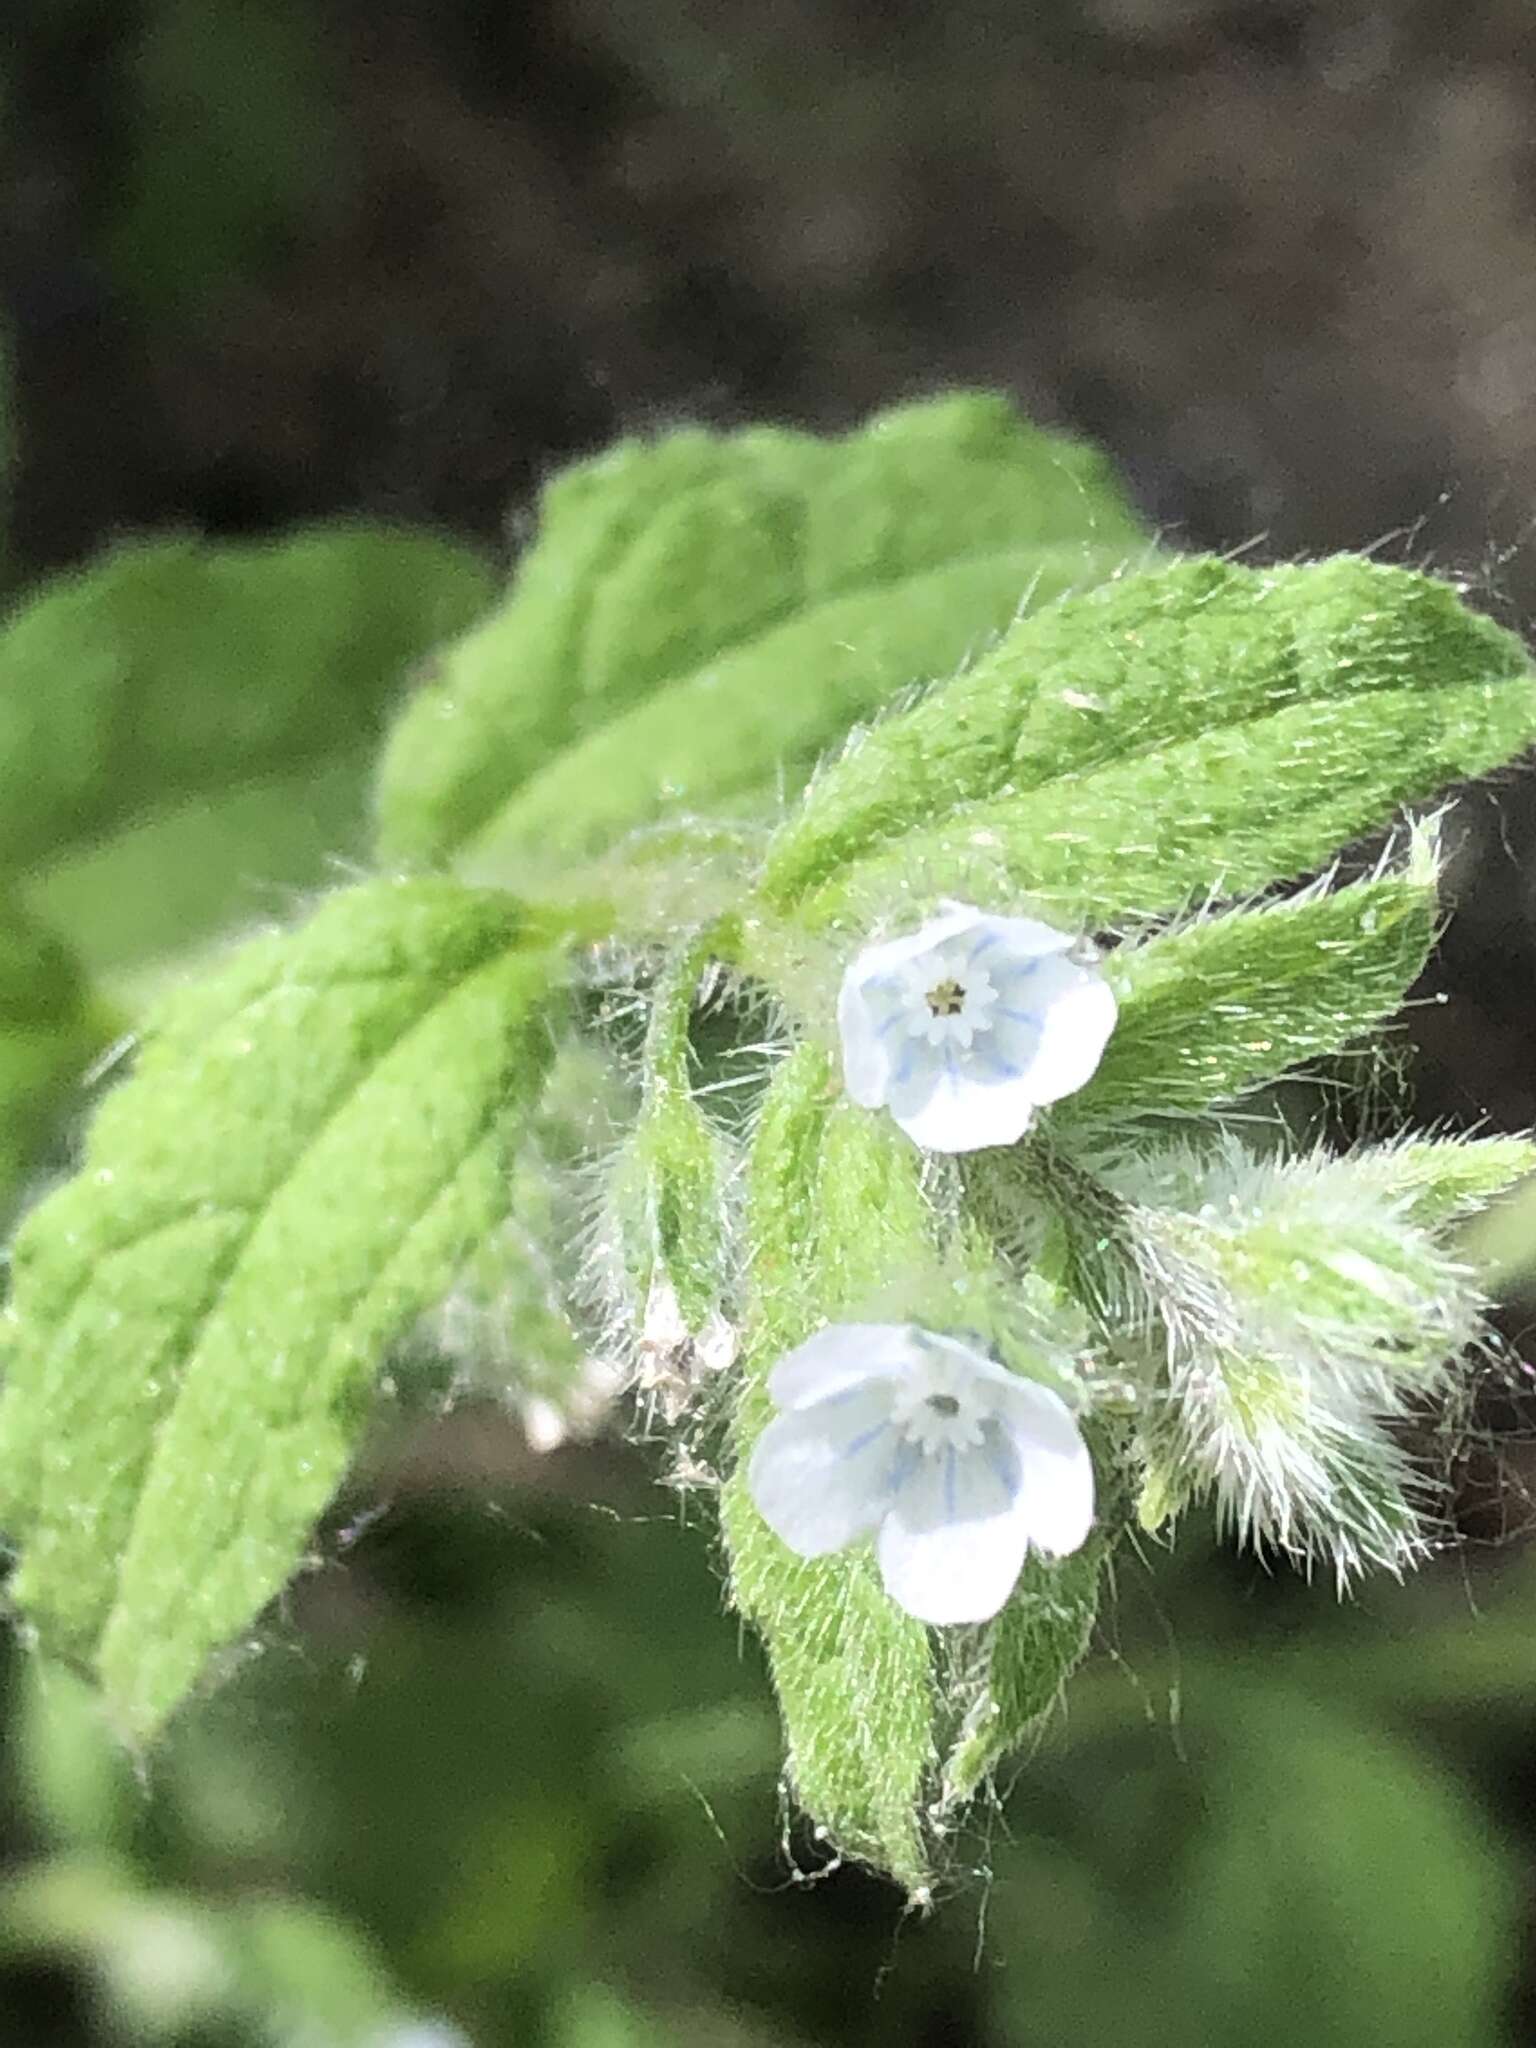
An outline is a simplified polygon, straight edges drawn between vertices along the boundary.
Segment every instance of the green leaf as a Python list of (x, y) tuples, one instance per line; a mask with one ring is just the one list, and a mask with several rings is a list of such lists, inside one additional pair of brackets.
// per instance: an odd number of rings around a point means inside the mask
[(94, 996), (77, 962), (52, 932), (0, 897), (0, 1210), (11, 1207), (96, 1056), (101, 1053), (120, 1026)]
[(104, 1855), (76, 1854), (34, 1861), (0, 1894), (0, 1956), (49, 1955), (67, 1961), (94, 1981), (92, 1988), (119, 2039), (149, 2043), (170, 2042), (215, 2023), (228, 2009), (230, 1972), (218, 1910), (203, 1898), (147, 1890), (127, 1863)]
[(837, 1848), (870, 1861), (916, 1892), (928, 1874), (918, 1806), (934, 1757), (932, 1681), (926, 1630), (885, 1596), (869, 1546), (809, 1562), (795, 1557), (762, 1522), (745, 1487), (744, 1463), (773, 1410), (765, 1382), (775, 1360), (824, 1320), (855, 1311), (873, 1291), (922, 1259), (930, 1235), (926, 1208), (917, 1180), (918, 1156), (888, 1126), (834, 1101), (831, 1065), (819, 1049), (803, 1046), (786, 1061), (768, 1095), (749, 1170), (749, 1239), (753, 1248), (751, 1323), (737, 1435), (738, 1469), (725, 1488), (722, 1510), (734, 1601), (765, 1637), (788, 1739), (790, 1776), (796, 1796)]
[(1035, 585), (1038, 599), (1105, 574), (1146, 541), (1098, 455), (1029, 427), (1001, 400), (965, 395), (886, 413), (842, 441), (766, 429), (723, 437), (689, 430), (651, 444), (628, 443), (559, 477), (544, 495), (540, 532), (504, 608), (448, 652), (439, 679), (400, 720), (384, 764), (378, 809), (384, 858), (419, 863), (455, 860), (467, 873), (503, 874), (529, 850), (543, 861), (590, 851), (669, 807), (711, 805), (808, 767), (818, 751), (903, 685), (944, 672), (1006, 625)]
[(339, 2048), (407, 2048), (413, 2039), (429, 2045), (436, 2029), (414, 2022), (370, 1938), (331, 1912), (296, 1899), (255, 1897), (240, 1901), (225, 1912), (221, 1926), (229, 1957), (233, 2008), (262, 2038), (321, 2041)]
[(781, 907), (810, 893), (803, 912), (814, 925), (857, 923), (889, 905), (894, 893), (988, 897), (1027, 891), (1049, 916), (1100, 921), (1163, 912), (1210, 895), (1258, 888), (1322, 863), (1342, 842), (1383, 824), (1396, 808), (1505, 761), (1536, 735), (1536, 692), (1521, 644), (1426, 578), (1349, 558), (1262, 574), (1200, 559), (1133, 576), (1020, 621), (988, 659), (874, 734), (819, 780), (769, 850), (764, 890)]
[[(325, 873), (313, 840), (323, 830), (325, 855), (355, 855), (360, 848), (366, 758), (408, 665), (467, 622), (490, 599), (491, 579), (478, 559), (432, 535), (336, 524), (254, 544), (209, 544), (187, 539), (124, 543), (87, 568), (47, 583), (9, 616), (0, 639), (0, 867), (23, 874), (101, 957), (124, 958), (127, 941), (111, 937), (119, 920), (155, 949), (183, 936), (166, 911), (143, 906), (164, 891), (177, 912), (207, 927), (229, 913), (270, 914), (271, 884), (312, 886)], [(322, 811), (315, 827), (286, 807), (306, 804), (311, 780)], [(285, 851), (280, 809), (296, 839)], [(62, 864), (55, 905), (49, 879)]]
[(1021, 893), (1057, 924), (1105, 924), (1159, 914), (1193, 902), (1256, 890), (1323, 865), (1343, 844), (1387, 823), (1400, 805), (1419, 802), (1506, 762), (1536, 735), (1536, 693), (1522, 680), (1424, 696), (1417, 692), (1384, 693), (1366, 700), (1290, 711), (1019, 798), (976, 807), (853, 868), (807, 901), (802, 914), (811, 925), (861, 928), (900, 896), (951, 894), (985, 903)]
[(1006, 1607), (986, 1631), (983, 1676), (945, 1769), (944, 1796), (946, 1806), (968, 1801), (1003, 1759), (1028, 1743), (1058, 1704), (1064, 1685), (1087, 1654), (1099, 1606), (1100, 1587), (1111, 1544), (1101, 1525), (1082, 1548), (1062, 1560), (1048, 1560), (1031, 1553)]
[(1096, 1074), (1081, 1092), (1052, 1108), (1049, 1119), (1052, 1135), (1088, 1131), (1119, 1120), (1200, 1113), (1215, 1104), (1232, 1101), (1299, 1065), (1339, 1053), (1395, 1013), (1424, 965), (1435, 937), (1437, 902), (1433, 854), (1422, 845), (1406, 870), (1326, 893), (1314, 889), (1287, 901), (1206, 918), (1108, 956), (1104, 969), (1121, 1005), (1119, 1019)]
[(110, 1724), (99, 1694), (67, 1667), (33, 1656), (23, 1668), (14, 1739), (19, 1772), (33, 1818), (54, 1845), (85, 1851), (127, 1848), (144, 1808), (143, 1792), (134, 1780), (133, 1766)]
[(190, 1891), (150, 1890), (126, 1861), (81, 1853), (32, 1864), (0, 1899), (0, 1951), (42, 1952), (90, 1974), (114, 2038), (138, 2043), (197, 2039), (324, 2042), (328, 2048), (371, 2048), (412, 2039), (411, 2015), (366, 1939), (335, 1915), (291, 1898), (253, 1896), (224, 1903)]
[(133, 1003), (155, 994), (231, 930), (286, 921), (295, 903), (337, 874), (365, 837), (369, 750), (359, 745), (270, 778), (159, 809), (94, 844), (69, 850), (22, 884), (28, 905), (67, 937), (80, 959), (119, 998)]
[(297, 935), (258, 940), (172, 1000), (148, 1031), (137, 1072), (100, 1110), (80, 1174), (33, 1213), (15, 1244), (8, 1389), (0, 1406), (0, 1517), (23, 1551), (12, 1594), (51, 1648), (93, 1668), (129, 1731), (147, 1736), (175, 1705), (210, 1652), (239, 1633), (288, 1576), (344, 1469), (385, 1345), (445, 1292), (460, 1262), (506, 1214), (508, 1130), (535, 1095), (551, 1051), (543, 1007), (554, 969), (548, 952), (525, 949), (511, 900), (423, 882), (374, 885), (336, 896)]
[(574, 861), (682, 806), (705, 811), (748, 794), (778, 801), (803, 783), (819, 752), (838, 741), (851, 723), (877, 709), (904, 683), (947, 671), (963, 647), (983, 638), (1016, 612), (1112, 573), (1124, 557), (1073, 546), (1026, 557), (1018, 552), (951, 564), (898, 585), (822, 604), (679, 680), (560, 754), (523, 786), (459, 859), (459, 869), (470, 879), (494, 880), (538, 862)]

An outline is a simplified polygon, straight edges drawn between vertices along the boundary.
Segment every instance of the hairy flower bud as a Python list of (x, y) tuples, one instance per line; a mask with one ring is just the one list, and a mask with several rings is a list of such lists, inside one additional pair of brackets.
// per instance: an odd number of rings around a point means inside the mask
[(1372, 1158), (1265, 1164), (1228, 1145), (1211, 1162), (1180, 1154), (1134, 1171), (1140, 1200), (1131, 1209), (1135, 1255), (1163, 1338), (1164, 1364), (1143, 1413), (1141, 1520), (1154, 1527), (1194, 1497), (1214, 1496), (1219, 1519), (1244, 1541), (1277, 1549), (1309, 1569), (1322, 1558), (1343, 1585), (1370, 1564), (1398, 1573), (1424, 1553), (1429, 1486), (1389, 1426), (1426, 1408), (1445, 1387), (1454, 1358), (1479, 1334), (1481, 1303), (1468, 1271), (1419, 1223)]

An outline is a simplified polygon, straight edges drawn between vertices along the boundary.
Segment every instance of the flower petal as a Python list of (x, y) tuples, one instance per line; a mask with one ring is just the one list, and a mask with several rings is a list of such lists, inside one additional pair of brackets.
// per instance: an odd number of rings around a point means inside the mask
[(894, 1485), (904, 1470), (901, 1439), (891, 1423), (889, 1389), (878, 1385), (781, 1415), (768, 1425), (755, 1446), (748, 1468), (748, 1490), (763, 1519), (789, 1548), (804, 1558), (818, 1557), (842, 1548), (872, 1530), (890, 1505)]
[(917, 931), (898, 938), (869, 945), (861, 949), (848, 968), (844, 981), (861, 988), (893, 974), (913, 961), (970, 931), (980, 924), (999, 922), (973, 906), (951, 903), (939, 914), (927, 920)]
[[(1093, 1077), (1117, 1021), (1117, 1000), (1099, 970), (1062, 957), (1044, 963), (1029, 985), (1029, 1011), (1033, 1019), (1034, 1047), (1026, 1069), (1030, 1086), (1036, 1103), (1049, 1104), (1078, 1091)], [(998, 1038), (1012, 1021), (1006, 1016), (999, 1021)]]
[(1063, 1401), (1048, 1387), (1017, 1377), (1002, 1406), (1002, 1426), (1008, 1432), (1022, 1472), (1020, 1510), (1030, 1543), (1046, 1554), (1062, 1557), (1080, 1548), (1093, 1526), (1095, 1507), (1095, 1478), (1091, 1459), (1076, 1422)]
[(900, 1051), (902, 1010), (898, 993), (866, 990), (856, 978), (858, 962), (845, 974), (838, 998), (837, 1021), (842, 1052), (844, 1084), (850, 1099), (863, 1108), (876, 1108), (884, 1102), (893, 1061)]
[(943, 1333), (913, 1325), (897, 1327), (909, 1330), (909, 1344), (916, 1355), (940, 1353), (965, 1369), (973, 1378), (1001, 1391), (1002, 1398), (992, 1404), (1004, 1413), (1014, 1399), (1028, 1406), (1024, 1412), (1032, 1412), (1034, 1397), (1040, 1396), (1052, 1411), (1060, 1416), (1067, 1436), (1075, 1441), (1077, 1426), (1065, 1401), (1051, 1388), (1038, 1381), (1024, 1377), (992, 1356), (984, 1349), (985, 1337)]
[(1017, 1451), (1008, 1434), (994, 1424), (987, 1428), (981, 1445), (969, 1451), (948, 1450), (927, 1456), (899, 1489), (877, 1536), (877, 1555), (886, 1591), (896, 1603), (920, 1620), (940, 1625), (985, 1621), (1001, 1610), (1019, 1575), (1029, 1543)]
[(795, 1411), (836, 1397), (868, 1381), (886, 1381), (907, 1369), (916, 1353), (911, 1329), (905, 1324), (831, 1323), (779, 1360), (771, 1372), (767, 1386), (777, 1408)]
[(997, 1070), (975, 1055), (965, 1055), (915, 1071), (906, 1083), (892, 1086), (887, 1103), (898, 1126), (919, 1146), (932, 1151), (958, 1153), (1014, 1143), (1029, 1125), (1038, 1101), (1028, 1070), (1021, 1074)]
[(980, 1362), (988, 1367), (988, 1379), (1002, 1390), (997, 1408), (1015, 1434), (1028, 1439), (1030, 1445), (1064, 1458), (1074, 1456), (1084, 1447), (1079, 1425), (1073, 1411), (1054, 1387), (1016, 1372), (988, 1358)]

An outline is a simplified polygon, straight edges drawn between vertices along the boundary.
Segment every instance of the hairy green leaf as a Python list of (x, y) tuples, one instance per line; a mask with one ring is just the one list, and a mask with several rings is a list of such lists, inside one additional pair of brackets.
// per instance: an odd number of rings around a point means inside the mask
[(373, 738), (408, 664), (464, 625), (489, 599), (492, 584), (482, 563), (461, 549), (427, 534), (338, 524), (303, 530), (271, 542), (132, 541), (115, 548), (89, 567), (47, 583), (10, 614), (0, 634), (0, 867), (26, 872), (48, 866), (67, 848), (90, 845), (182, 806), (201, 805), (326, 760), (357, 762)]
[(137, 1071), (96, 1116), (82, 1172), (35, 1211), (16, 1242), (8, 1341), (10, 1376), (0, 1411), (0, 1517), (23, 1551), (12, 1593), (48, 1646), (94, 1668), (127, 1728), (144, 1736), (174, 1707), (210, 1652), (239, 1632), (289, 1575), (344, 1468), (384, 1346), (444, 1292), (460, 1262), (507, 1211), (506, 1129), (534, 1096), (551, 1050), (543, 1009), (552, 974), (550, 955), (520, 944), (518, 910), (508, 899), (422, 883), (370, 886), (336, 896), (297, 935), (259, 940), (170, 1002), (147, 1034)]
[(833, 1101), (831, 1065), (819, 1049), (803, 1046), (786, 1061), (769, 1093), (750, 1164), (748, 1194), (753, 1261), (747, 1365), (737, 1430), (738, 1469), (724, 1490), (723, 1515), (734, 1601), (765, 1637), (787, 1733), (790, 1777), (797, 1797), (836, 1846), (878, 1865), (914, 1891), (927, 1875), (918, 1800), (934, 1759), (932, 1682), (926, 1630), (885, 1596), (869, 1546), (809, 1562), (795, 1557), (763, 1523), (744, 1485), (744, 1462), (772, 1412), (766, 1377), (777, 1358), (828, 1318), (855, 1313), (874, 1291), (923, 1255), (929, 1224), (917, 1179), (917, 1155), (887, 1126)]
[(1049, 1112), (1054, 1136), (1127, 1118), (1192, 1115), (1241, 1096), (1305, 1062), (1336, 1055), (1394, 1014), (1423, 967), (1434, 940), (1437, 906), (1434, 866), (1426, 855), (1401, 874), (1388, 874), (1329, 893), (1311, 891), (1287, 901), (1207, 918), (1110, 955), (1104, 970), (1120, 1001), (1119, 1021), (1090, 1084)]
[(467, 877), (491, 880), (517, 873), (529, 862), (580, 858), (672, 810), (711, 807), (747, 792), (781, 798), (803, 782), (817, 754), (906, 682), (946, 672), (961, 645), (983, 640), (1007, 617), (1114, 571), (1124, 554), (1060, 547), (1027, 558), (1016, 552), (949, 564), (892, 588), (825, 602), (673, 683), (560, 754), (524, 785), (466, 851), (458, 864)]
[(385, 762), (378, 802), (384, 858), (430, 863), (455, 857), (467, 873), (499, 875), (530, 850), (543, 860), (590, 851), (668, 808), (714, 802), (796, 770), (899, 687), (944, 672), (1006, 625), (1024, 601), (1095, 581), (1146, 542), (1098, 455), (1029, 427), (1001, 400), (964, 395), (886, 413), (842, 441), (765, 429), (723, 437), (692, 430), (618, 448), (559, 477), (544, 494), (539, 541), (524, 560), (506, 606), (447, 653), (438, 679), (399, 722)]
[(1022, 619), (986, 659), (874, 733), (820, 778), (769, 850), (764, 889), (782, 907), (811, 891), (807, 912), (815, 924), (858, 918), (894, 894), (1031, 892), (1049, 914), (1111, 918), (1171, 909), (1195, 896), (1261, 886), (1321, 862), (1343, 841), (1383, 823), (1395, 808), (1504, 761), (1536, 735), (1536, 693), (1520, 642), (1463, 607), (1451, 589), (1409, 572), (1347, 558), (1260, 573), (1200, 558), (1125, 578)]
[(1421, 801), (1505, 763), (1536, 736), (1536, 691), (1522, 679), (1435, 693), (1385, 692), (1364, 700), (1299, 707), (1019, 797), (977, 806), (850, 869), (807, 901), (803, 915), (815, 926), (863, 928), (894, 901), (952, 894), (984, 903), (1022, 894), (1056, 924), (1106, 925), (1161, 913), (1215, 896), (1249, 892), (1323, 865), (1340, 846), (1387, 823), (1399, 806)]

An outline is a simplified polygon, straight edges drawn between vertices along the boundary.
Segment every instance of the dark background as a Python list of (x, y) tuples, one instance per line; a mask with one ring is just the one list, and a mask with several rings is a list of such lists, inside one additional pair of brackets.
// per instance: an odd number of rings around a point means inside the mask
[[(1100, 441), (1148, 517), (1174, 543), (1291, 557), (1347, 545), (1467, 578), (1474, 599), (1521, 625), (1536, 600), (1536, 31), (1528, 0), (12, 0), (0, 256), (15, 380), (12, 580), (56, 570), (144, 527), (251, 533), (328, 511), (424, 522), (503, 546), (521, 532), (534, 488), (560, 461), (623, 433), (698, 417), (841, 426), (890, 401), (962, 383), (1012, 392), (1033, 417)], [(1061, 2041), (1060, 2023), (1017, 1987), (999, 2005), (992, 1968), (1015, 1906), (974, 1974), (975, 1892), (941, 1927), (895, 1943), (891, 1899), (846, 1873), (816, 1889), (780, 1891), (769, 1733), (759, 1717), (763, 1682), (716, 1614), (704, 1533), (675, 1542), (642, 1464), (620, 1453), (556, 1462), (534, 1473), (508, 1426), (481, 1416), (473, 1439), (479, 1481), (499, 1510), (442, 1505), (470, 1455), (458, 1438), (390, 1467), (402, 1501), (347, 1566), (305, 1595), (299, 1705), (277, 1684), (280, 1723), (307, 1757), (339, 1710), (327, 1688), (364, 1632), (361, 1614), (412, 1640), (531, 1602), (597, 1633), (504, 1682), (604, 1692), (583, 1740), (610, 1745), (634, 1731), (633, 1645), (603, 1647), (627, 1603), (602, 1588), (637, 1565), (591, 1498), (663, 1532), (645, 1714), (696, 1703), (699, 1686), (744, 1718), (741, 1807), (722, 1843), (688, 1803), (668, 1810), (666, 1851), (600, 1800), (581, 1813), (531, 1797), (558, 1847), (587, 1828), (565, 1919), (536, 1886), (525, 1935), (473, 1968), (423, 1959), (387, 1886), (372, 1891), (329, 1836), (300, 1824), (254, 1859), (259, 1880), (322, 1895), (369, 1929), (418, 1996), (465, 2016), (488, 2044), (508, 2025), (567, 2048), (630, 2048), (651, 2033), (561, 2032), (565, 1985), (592, 1976), (633, 1997), (660, 2040), (899, 2043)], [(1470, 1834), (1497, 1845), (1503, 1962), (1482, 1961), (1490, 2023), (1523, 2039), (1530, 1958), (1519, 1953), (1536, 1864), (1535, 1721), (1519, 1661), (1536, 1591), (1504, 1535), (1522, 1456), (1517, 1440), (1471, 1461), (1470, 1555), (1355, 1621), (1330, 1614), (1327, 1592), (1197, 1554), (1162, 1566), (1126, 1624), (1134, 1673), (1099, 1683), (1120, 1703), (1090, 1710), (1088, 1751), (1099, 1759), (1047, 1784), (1059, 1843), (1104, 1830), (1093, 1817), (1103, 1763), (1095, 1712), (1143, 1728), (1111, 1777), (1165, 1773), (1199, 1814), (1205, 1784), (1168, 1735), (1169, 1635), (1230, 1672), (1314, 1655), (1352, 1700), (1366, 1753), (1406, 1698), (1415, 1741), (1437, 1742), (1434, 1795), (1467, 1799)], [(1517, 1129), (1536, 1120), (1536, 824), (1524, 777), (1469, 797), (1458, 814), (1457, 918), (1411, 1018), (1419, 1116)], [(199, 1895), (258, 1881), (225, 1840), (163, 1815), (135, 1822), (139, 1867)], [(1273, 2033), (1257, 2033), (1240, 1992), (1179, 2008), (1185, 2039), (1303, 2039), (1281, 2009), (1315, 1948), (1254, 1969)], [(28, 1962), (17, 2040), (85, 2039), (77, 1965)], [(1362, 2003), (1338, 2038), (1402, 2047), (1405, 2025)], [(1094, 1970), (1111, 1923), (1089, 1909), (1061, 1979)], [(520, 1818), (487, 1848), (489, 1897), (535, 1826)], [(672, 1975), (636, 1962), (713, 1929), (707, 1956)], [(526, 1747), (549, 1706), (497, 1707), (499, 1740)], [(1144, 1863), (1165, 1838), (1159, 1808), (1131, 1824), (1123, 1853)], [(377, 1776), (399, 1771), (399, 1733), (358, 1732)], [(381, 1856), (409, 1856), (415, 1823), (374, 1813)], [(528, 1764), (525, 1786), (566, 1780), (586, 1765), (555, 1752)], [(1446, 1936), (1427, 1869), (1420, 1945), (1432, 1958)], [(35, 1856), (46, 1834), (17, 1793), (16, 1842)], [(492, 1778), (502, 1751), (483, 1727), (472, 1770)], [(242, 1741), (255, 1724), (249, 1686), (226, 1709)], [(1414, 1945), (1411, 1916), (1360, 1980)], [(1163, 2039), (1123, 2004), (1125, 2041)], [(1496, 1585), (1491, 1636), (1468, 1626)]]

